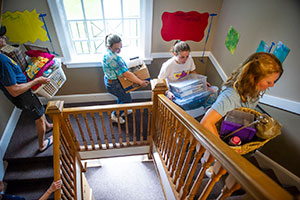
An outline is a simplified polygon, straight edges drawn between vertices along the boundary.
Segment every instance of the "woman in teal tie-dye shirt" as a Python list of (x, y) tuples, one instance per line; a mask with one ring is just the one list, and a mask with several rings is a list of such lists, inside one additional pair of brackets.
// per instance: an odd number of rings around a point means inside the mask
[[(105, 43), (107, 50), (103, 57), (103, 70), (105, 75), (104, 80), (107, 91), (117, 97), (117, 103), (120, 104), (125, 103), (129, 103), (132, 101), (130, 93), (126, 93), (119, 81), (117, 77), (121, 75), (125, 77), (129, 80), (142, 86), (142, 87), (146, 87), (149, 83), (148, 81), (142, 80), (135, 76), (133, 73), (129, 72), (126, 64), (122, 58), (118, 54), (120, 53), (122, 46), (122, 42), (121, 38), (117, 35), (113, 34), (108, 34), (105, 39)], [(118, 119), (114, 110), (111, 115), (111, 117), (113, 122), (117, 122), (119, 121), (122, 125), (126, 121), (120, 116)], [(121, 110), (120, 115), (124, 113)]]

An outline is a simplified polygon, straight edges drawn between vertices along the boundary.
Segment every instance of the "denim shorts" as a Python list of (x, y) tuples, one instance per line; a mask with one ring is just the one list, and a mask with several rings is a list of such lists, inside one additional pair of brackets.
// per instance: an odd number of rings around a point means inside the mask
[(36, 120), (43, 116), (44, 112), (45, 114), (45, 109), (43, 105), (41, 103), (36, 95), (30, 90), (29, 90), (18, 96), (13, 98), (13, 102), (17, 107), (21, 109), (25, 112), (29, 114), (34, 120)]

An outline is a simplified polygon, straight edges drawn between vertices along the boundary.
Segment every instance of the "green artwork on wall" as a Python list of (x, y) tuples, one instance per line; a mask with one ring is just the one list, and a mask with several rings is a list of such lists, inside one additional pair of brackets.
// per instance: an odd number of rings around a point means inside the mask
[(227, 48), (231, 53), (233, 55), (234, 53), (239, 40), (239, 34), (231, 25), (230, 28), (229, 28), (225, 43), (225, 45)]

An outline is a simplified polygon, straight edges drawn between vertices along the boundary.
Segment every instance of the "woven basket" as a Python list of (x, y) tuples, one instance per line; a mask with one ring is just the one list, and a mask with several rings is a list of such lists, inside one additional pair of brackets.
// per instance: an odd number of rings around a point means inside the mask
[[(272, 137), (264, 140), (259, 141), (255, 141), (249, 142), (239, 146), (231, 146), (229, 147), (238, 153), (242, 155), (246, 154), (257, 149), (261, 147), (269, 141), (279, 135), (281, 133), (278, 133)], [(249, 108), (242, 107), (240, 108), (235, 109), (237, 110), (247, 112), (255, 115), (255, 119), (256, 118), (261, 115), (263, 115), (259, 112)], [(222, 120), (224, 119), (223, 117)]]

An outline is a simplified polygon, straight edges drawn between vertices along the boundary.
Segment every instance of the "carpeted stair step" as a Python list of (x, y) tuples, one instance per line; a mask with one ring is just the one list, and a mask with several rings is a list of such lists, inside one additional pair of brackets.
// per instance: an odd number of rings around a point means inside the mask
[(4, 178), (4, 180), (7, 184), (6, 194), (10, 194), (15, 195), (22, 196), (26, 199), (39, 199), (42, 195), (48, 188), (51, 184), (53, 180), (53, 160), (51, 155), (46, 157), (19, 158), (11, 159), (7, 159), (8, 165)]
[[(217, 198), (220, 194), (222, 189), (223, 189), (225, 182), (226, 177), (227, 179), (228, 174), (224, 175), (220, 178), (220, 179), (214, 186), (211, 192), (207, 198), (208, 199), (210, 200), (217, 199)], [(245, 192), (245, 191), (241, 189), (236, 191), (231, 195), (231, 197), (226, 198), (229, 199), (236, 200), (243, 199)], [(198, 190), (194, 199), (198, 199), (198, 198), (205, 187), (209, 180), (209, 179), (205, 174), (204, 177), (201, 183), (199, 190)], [(197, 165), (196, 172), (197, 172), (199, 172), (201, 168), (201, 164), (200, 163)], [(193, 178), (195, 181), (197, 174), (198, 173), (195, 173), (194, 177)]]
[(52, 157), (34, 157), (36, 158), (31, 158), (23, 159), (25, 158), (15, 159), (11, 159), (5, 160), (8, 162), (8, 166), (5, 175), (4, 180), (5, 182), (31, 180), (47, 178), (52, 178), (53, 176), (53, 161)]
[[(208, 196), (207, 199), (209, 200), (213, 200), (217, 199), (220, 194), (222, 189), (223, 189), (225, 182), (226, 175), (222, 177), (221, 177), (219, 181), (215, 184), (211, 192)], [(243, 199), (243, 195), (246, 193), (242, 190), (239, 190), (235, 192), (231, 195), (232, 196), (226, 199), (237, 200)], [(206, 178), (206, 175), (205, 177), (201, 183), (201, 185), (196, 195), (196, 198), (194, 199), (198, 199), (201, 193), (205, 187), (209, 180), (209, 178)]]
[(300, 192), (297, 187), (293, 186), (282, 186), (284, 189), (288, 191), (291, 195), (295, 197), (295, 199), (298, 199), (296, 197), (300, 197)]
[[(224, 186), (224, 180), (222, 177), (214, 186), (211, 192), (207, 198), (208, 199), (217, 199), (217, 198), (219, 195), (221, 191)], [(207, 184), (209, 180), (209, 178), (203, 178), (203, 179), (201, 183), (200, 187), (196, 195), (197, 199), (196, 197), (197, 200), (203, 190)]]
[(254, 156), (252, 155), (253, 156), (249, 156), (245, 157), (248, 161), (259, 169), (260, 169), (259, 163), (258, 162)]
[(228, 200), (244, 200), (245, 199), (245, 195), (233, 195), (231, 196), (225, 199)]
[[(5, 153), (4, 159), (23, 158), (40, 157), (49, 156), (53, 156), (53, 147), (51, 146), (45, 151), (41, 153), (38, 150), (38, 139), (37, 132), (34, 120), (26, 113), (22, 112), (10, 141), (10, 142)], [(45, 135), (46, 138), (52, 135), (52, 131), (48, 133)]]
[[(32, 200), (39, 199), (47, 190), (50, 186), (53, 180), (53, 178), (48, 178), (46, 179), (37, 179), (34, 181), (16, 181), (8, 182), (7, 189), (5, 193), (24, 197), (27, 200)], [(49, 199), (53, 199), (53, 194), (49, 197), (52, 197)]]
[(275, 182), (280, 185), (282, 185), (280, 182), (272, 169), (262, 169), (262, 173), (263, 172), (268, 176)]

